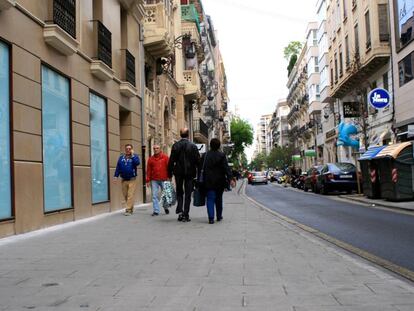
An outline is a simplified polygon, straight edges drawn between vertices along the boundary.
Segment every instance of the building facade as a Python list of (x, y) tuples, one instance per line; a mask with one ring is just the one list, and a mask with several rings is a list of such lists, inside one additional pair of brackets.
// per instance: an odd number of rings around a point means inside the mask
[(286, 98), (277, 102), (276, 108), (272, 116), (270, 123), (270, 128), (272, 139), (272, 147), (286, 147), (289, 143), (289, 124), (287, 120), (287, 116), (290, 111)]
[[(143, 56), (140, 35), (141, 22), (143, 17), (142, 3), (138, 1), (120, 1), (86, 0), (80, 1), (2, 0), (0, 7), (0, 82), (1, 170), (0, 237), (25, 232), (114, 210), (121, 209), (120, 184), (109, 183), (124, 143), (132, 143), (136, 152), (141, 156), (142, 103), (140, 98), (142, 69), (139, 59)], [(142, 179), (138, 179), (135, 203), (143, 202)]]
[(395, 113), (395, 123), (396, 133), (399, 141), (413, 140), (413, 136), (408, 133), (409, 126), (414, 127), (414, 112), (412, 108), (412, 100), (414, 97), (413, 77), (414, 69), (414, 44), (412, 31), (414, 24), (414, 2), (410, 1), (392, 0), (390, 12), (391, 20), (391, 41), (393, 54), (392, 66), (393, 70)]
[[(388, 11), (388, 1), (382, 0), (371, 0), (367, 1), (329, 1), (327, 9), (327, 26), (329, 53), (329, 62), (331, 82), (330, 93), (332, 100), (328, 114), (334, 114), (335, 123), (343, 122), (356, 125), (359, 130), (360, 152), (371, 146), (383, 145), (395, 140), (394, 134), (392, 130), (394, 105), (378, 110), (371, 108), (367, 101), (367, 96), (370, 91), (378, 87), (386, 89), (392, 94), (392, 84), (390, 38)], [(355, 151), (349, 147), (338, 146), (336, 159), (340, 162), (355, 162)]]
[(258, 124), (257, 128), (256, 137), (256, 144), (257, 154), (258, 154), (262, 153), (267, 155), (271, 153), (270, 152), (272, 148), (272, 132), (270, 124), (272, 119), (272, 114), (267, 114), (269, 115), (265, 115), (261, 116), (260, 121)]

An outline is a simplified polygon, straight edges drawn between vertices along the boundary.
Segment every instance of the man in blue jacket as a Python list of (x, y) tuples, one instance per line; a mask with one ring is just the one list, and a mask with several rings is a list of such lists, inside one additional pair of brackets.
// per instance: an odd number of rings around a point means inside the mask
[(132, 215), (134, 207), (134, 196), (136, 184), (137, 168), (140, 164), (140, 160), (138, 156), (134, 154), (133, 146), (130, 144), (125, 144), (125, 153), (120, 156), (118, 160), (116, 170), (114, 175), (114, 179), (117, 180), (120, 175), (122, 179), (122, 193), (126, 203), (126, 210), (124, 215), (128, 216)]

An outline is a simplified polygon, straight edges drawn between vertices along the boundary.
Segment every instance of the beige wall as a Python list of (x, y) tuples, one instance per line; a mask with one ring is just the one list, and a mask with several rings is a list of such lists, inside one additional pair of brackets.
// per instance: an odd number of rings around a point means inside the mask
[[(33, 15), (32, 19), (15, 7), (0, 13), (0, 38), (11, 43), (12, 66), (13, 138), (14, 185), (15, 211), (14, 220), (0, 223), (0, 237), (29, 231), (106, 212), (113, 211), (121, 208), (120, 185), (110, 183), (110, 202), (92, 205), (91, 200), (90, 133), (89, 124), (89, 92), (94, 91), (107, 99), (108, 137), (110, 177), (113, 175), (121, 145), (126, 142), (132, 142), (139, 155), (141, 146), (140, 135), (141, 128), (140, 119), (140, 97), (127, 98), (121, 95), (119, 88), (120, 74), (122, 66), (120, 54), (120, 6), (117, 0), (105, 1), (105, 12), (103, 21), (112, 33), (113, 43), (113, 61), (116, 79), (106, 82), (100, 81), (90, 73), (90, 63), (94, 47), (90, 43), (94, 40), (90, 20), (92, 16), (92, 0), (77, 1), (80, 21), (78, 28), (81, 55), (76, 53), (71, 56), (64, 56), (45, 43), (43, 36), (43, 24), (34, 19), (45, 20), (45, 6), (48, 1), (17, 1)], [(41, 97), (41, 64), (46, 64), (69, 78), (71, 83), (71, 110), (73, 187), (73, 209), (44, 215), (43, 198), (43, 169), (41, 143), (42, 138), (41, 119), (42, 110)], [(139, 86), (139, 58), (137, 42), (138, 25), (129, 20), (130, 32), (130, 51), (134, 54), (136, 61), (137, 86)], [(139, 176), (135, 203), (142, 202), (142, 182)], [(128, 113), (127, 120), (120, 120), (120, 110)]]

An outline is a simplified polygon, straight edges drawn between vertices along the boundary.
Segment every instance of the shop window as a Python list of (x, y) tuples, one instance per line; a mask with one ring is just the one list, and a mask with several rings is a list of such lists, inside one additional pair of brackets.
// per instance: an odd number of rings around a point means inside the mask
[(107, 136), (107, 117), (106, 100), (92, 93), (90, 95), (90, 124), (91, 146), (91, 164), (92, 186), (92, 203), (94, 204), (109, 201), (108, 180), (108, 159)]
[(10, 148), (10, 103), (9, 60), (9, 47), (0, 41), (0, 220), (7, 219), (12, 217), (11, 188), (11, 177)]
[(42, 123), (44, 187), (44, 208), (45, 212), (49, 212), (71, 208), (72, 204), (71, 164), (70, 131), (70, 91), (69, 80), (43, 65), (42, 70)]

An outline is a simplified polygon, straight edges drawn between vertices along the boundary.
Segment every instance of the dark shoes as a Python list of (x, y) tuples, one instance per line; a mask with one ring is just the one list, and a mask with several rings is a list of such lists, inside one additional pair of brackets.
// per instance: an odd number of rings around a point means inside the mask
[(180, 214), (179, 213), (177, 221), (183, 221), (183, 216), (184, 215)]
[(160, 213), (153, 212), (151, 216), (158, 216), (159, 214)]
[(217, 220), (218, 222), (222, 220), (224, 218), (222, 217), (217, 217)]
[(214, 224), (214, 220), (213, 219), (209, 219), (209, 224)]
[(179, 214), (177, 221), (185, 222), (189, 222), (192, 220), (188, 217), (190, 216), (185, 216), (181, 214)]
[(168, 208), (164, 208), (165, 214), (169, 215), (167, 214), (169, 214), (169, 209)]

